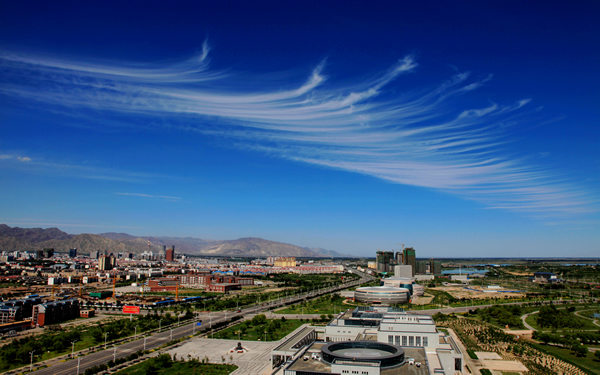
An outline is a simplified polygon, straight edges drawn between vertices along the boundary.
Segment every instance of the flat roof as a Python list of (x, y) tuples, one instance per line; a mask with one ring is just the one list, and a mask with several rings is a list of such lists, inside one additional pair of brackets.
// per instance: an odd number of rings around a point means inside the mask
[[(381, 370), (381, 375), (395, 375), (399, 374), (416, 375), (428, 375), (429, 371), (426, 359), (426, 354), (424, 348), (403, 347), (406, 360), (404, 364), (398, 367), (389, 368)], [(314, 372), (331, 373), (331, 365), (321, 360), (312, 359), (312, 353), (321, 352), (321, 347), (329, 343), (321, 342), (316, 342), (312, 344), (304, 355), (298, 357), (287, 369), (291, 371)], [(408, 358), (414, 358), (415, 362), (420, 362), (422, 367), (417, 367), (414, 365), (408, 365)], [(303, 356), (309, 356), (308, 360), (304, 362)], [(360, 360), (356, 362), (360, 364)]]

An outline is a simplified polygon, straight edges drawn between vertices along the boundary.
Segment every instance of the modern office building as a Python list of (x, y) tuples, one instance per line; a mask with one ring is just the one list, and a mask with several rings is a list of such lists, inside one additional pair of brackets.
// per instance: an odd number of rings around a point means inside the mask
[(69, 256), (70, 258), (74, 258), (77, 257), (77, 249), (75, 248), (71, 248), (73, 249), (69, 249)]
[(99, 251), (95, 250), (97, 251), (90, 251), (90, 259), (99, 259)]
[(430, 264), (429, 271), (430, 269), (430, 274), (439, 275), (441, 275), (442, 271), (440, 270), (442, 269), (440, 261), (436, 261), (432, 259), (430, 259)]
[(415, 249), (411, 248), (413, 247), (408, 247), (403, 250), (403, 259), (404, 265), (408, 265), (412, 266), (412, 276), (414, 276), (416, 272), (416, 254)]
[(403, 303), (409, 302), (411, 296), (411, 292), (409, 289), (383, 286), (377, 287), (363, 287), (357, 288), (354, 295), (355, 301), (363, 303), (367, 303), (387, 305)]
[(423, 286), (416, 283), (414, 278), (408, 277), (401, 277), (393, 276), (395, 277), (386, 278), (381, 280), (382, 285), (388, 287), (403, 288), (407, 289), (411, 292), (411, 296), (420, 296), (424, 295), (425, 288)]
[(350, 374), (369, 375), (407, 374), (424, 375), (453, 375), (465, 373), (463, 354), (451, 337), (437, 331), (435, 324), (431, 316), (407, 313), (391, 307), (359, 307), (338, 314), (325, 328), (324, 341), (306, 340), (312, 331), (307, 327), (291, 336), (272, 352), (273, 367), (282, 366), (284, 375)]

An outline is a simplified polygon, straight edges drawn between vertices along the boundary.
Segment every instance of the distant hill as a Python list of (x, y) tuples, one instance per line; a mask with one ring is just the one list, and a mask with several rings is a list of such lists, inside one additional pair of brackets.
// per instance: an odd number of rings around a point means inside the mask
[(35, 250), (50, 247), (54, 248), (60, 252), (66, 252), (71, 248), (77, 248), (80, 254), (87, 254), (91, 251), (102, 250), (115, 253), (120, 252), (129, 252), (139, 254), (149, 249), (147, 240), (150, 240), (150, 251), (162, 253), (164, 246), (175, 246), (176, 252), (193, 255), (251, 257), (285, 256), (306, 257), (345, 257), (348, 256), (334, 251), (317, 248), (304, 248), (289, 244), (257, 238), (242, 238), (235, 240), (207, 240), (189, 237), (139, 237), (123, 233), (82, 234), (78, 235), (72, 235), (55, 228), (13, 228), (0, 223), (0, 250), (13, 251)]

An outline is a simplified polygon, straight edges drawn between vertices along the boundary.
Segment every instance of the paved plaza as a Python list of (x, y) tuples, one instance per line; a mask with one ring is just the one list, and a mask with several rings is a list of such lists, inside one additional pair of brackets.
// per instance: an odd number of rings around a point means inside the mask
[(251, 341), (241, 341), (243, 347), (249, 350), (243, 353), (231, 352), (237, 345), (239, 341), (235, 340), (195, 338), (178, 347), (166, 352), (171, 355), (177, 355), (177, 359), (182, 357), (187, 360), (189, 355), (197, 358), (201, 360), (207, 357), (210, 363), (224, 363), (237, 365), (239, 368), (231, 374), (235, 375), (258, 374), (269, 374), (272, 372), (271, 367), (271, 350), (278, 345), (280, 341), (269, 342)]

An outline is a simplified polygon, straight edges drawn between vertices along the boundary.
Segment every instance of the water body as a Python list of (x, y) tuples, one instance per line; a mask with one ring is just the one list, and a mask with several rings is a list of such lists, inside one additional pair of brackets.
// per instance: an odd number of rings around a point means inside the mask
[(484, 274), (488, 271), (486, 269), (482, 270), (474, 268), (466, 268), (458, 269), (460, 268), (456, 268), (454, 269), (450, 269), (442, 270), (442, 274), (461, 274), (459, 273), (466, 274)]

